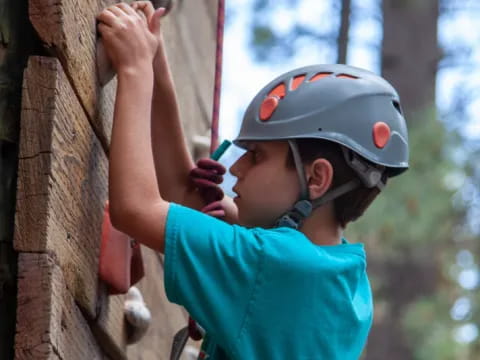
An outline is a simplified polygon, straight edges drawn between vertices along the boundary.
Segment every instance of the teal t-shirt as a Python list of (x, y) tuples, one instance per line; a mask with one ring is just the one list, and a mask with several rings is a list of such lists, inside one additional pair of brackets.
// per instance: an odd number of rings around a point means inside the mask
[(171, 203), (167, 218), (165, 242), (165, 288), (169, 300), (185, 307), (188, 311), (207, 331), (208, 339), (205, 349), (210, 360), (226, 358), (230, 359), (267, 360), (296, 359), (355, 360), (359, 358), (366, 341), (372, 320), (373, 310), (371, 291), (366, 272), (366, 260), (363, 245), (343, 243), (335, 246), (320, 246), (314, 244), (300, 232), (289, 228), (264, 229), (260, 228), (251, 229), (226, 223), (197, 211)]

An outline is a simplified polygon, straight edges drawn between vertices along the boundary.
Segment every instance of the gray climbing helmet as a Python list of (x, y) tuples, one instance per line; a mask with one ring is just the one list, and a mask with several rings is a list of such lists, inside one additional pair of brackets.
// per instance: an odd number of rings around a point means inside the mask
[(371, 72), (346, 65), (335, 64), (333, 65), (315, 65), (296, 69), (278, 77), (262, 89), (254, 98), (246, 110), (238, 137), (233, 143), (242, 147), (242, 142), (248, 140), (274, 140), (308, 138), (315, 138), (329, 140), (342, 145), (374, 163), (387, 167), (390, 176), (401, 173), (408, 168), (408, 135), (397, 92), (387, 81)]
[[(368, 187), (383, 187), (383, 173), (390, 177), (400, 174), (408, 168), (408, 134), (398, 95), (394, 88), (383, 78), (369, 71), (341, 64), (332, 65), (316, 65), (299, 68), (281, 75), (264, 87), (254, 98), (246, 110), (238, 137), (234, 142), (238, 146), (245, 147), (244, 141), (289, 140), (302, 189), (300, 200), (308, 200), (305, 176), (295, 140), (304, 138), (323, 139), (340, 144), (347, 164), (357, 173), (358, 179), (330, 191), (321, 198), (311, 202), (311, 207), (315, 208), (357, 187), (362, 183)], [(297, 212), (301, 213), (300, 219), (306, 217), (312, 209), (306, 211), (303, 204)]]

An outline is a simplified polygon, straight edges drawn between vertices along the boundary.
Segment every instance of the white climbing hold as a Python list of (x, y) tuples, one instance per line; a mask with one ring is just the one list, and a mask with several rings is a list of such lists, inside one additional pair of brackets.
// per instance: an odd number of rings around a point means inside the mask
[(143, 337), (151, 323), (151, 314), (144, 301), (142, 295), (140, 291), (136, 286), (132, 286), (127, 293), (125, 302), (124, 307), (124, 311), (127, 322), (131, 325), (131, 327), (128, 340), (130, 344), (138, 341)]

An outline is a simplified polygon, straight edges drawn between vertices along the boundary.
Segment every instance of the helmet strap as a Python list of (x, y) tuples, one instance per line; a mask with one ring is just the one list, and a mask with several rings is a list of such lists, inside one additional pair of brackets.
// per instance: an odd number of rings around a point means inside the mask
[(300, 189), (301, 191), (300, 196), (300, 200), (309, 200), (309, 193), (307, 185), (307, 182), (304, 169), (299, 150), (298, 151), (298, 146), (295, 140), (288, 140), (289, 145), (292, 153), (295, 166), (298, 176), (300, 184)]
[(311, 213), (313, 208), (312, 207), (312, 203), (308, 200), (300, 200), (295, 203), (292, 209), (291, 209), (281, 216), (276, 222), (275, 227), (287, 227), (295, 229), (299, 228), (303, 222), (304, 219), (308, 217)]
[(322, 196), (312, 201), (312, 209), (315, 209), (341, 196), (351, 191), (360, 186), (361, 182), (357, 179), (354, 179), (338, 187), (333, 190), (329, 191)]

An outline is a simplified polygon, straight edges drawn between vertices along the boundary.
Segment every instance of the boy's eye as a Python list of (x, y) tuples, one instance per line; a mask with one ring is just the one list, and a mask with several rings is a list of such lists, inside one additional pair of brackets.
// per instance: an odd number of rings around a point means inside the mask
[(253, 161), (254, 162), (258, 161), (259, 157), (259, 152), (256, 150), (249, 150), (250, 155)]

